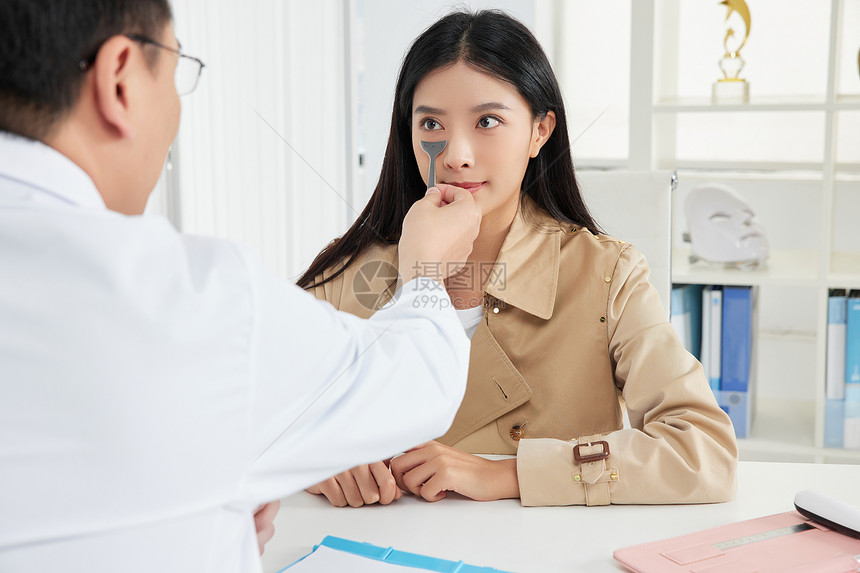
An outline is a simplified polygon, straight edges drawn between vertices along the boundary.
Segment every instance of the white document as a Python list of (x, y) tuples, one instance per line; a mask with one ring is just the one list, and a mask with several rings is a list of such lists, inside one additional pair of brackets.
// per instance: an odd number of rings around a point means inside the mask
[(721, 364), (722, 350), (721, 346), (722, 334), (722, 300), (723, 290), (711, 289), (711, 300), (709, 304), (711, 314), (710, 321), (710, 329), (711, 333), (710, 338), (710, 371), (708, 374), (713, 389), (719, 380), (721, 384)]
[(710, 383), (711, 363), (711, 313), (710, 309), (711, 305), (711, 294), (712, 288), (710, 285), (706, 285), (703, 290), (702, 295), (702, 324), (701, 337), (700, 360), (704, 372)]
[[(846, 324), (844, 321), (840, 323), (828, 323), (827, 348), (826, 389), (826, 395), (827, 399), (836, 399), (840, 400), (844, 399), (845, 381), (846, 337)], [(844, 320), (844, 313), (842, 316)]]

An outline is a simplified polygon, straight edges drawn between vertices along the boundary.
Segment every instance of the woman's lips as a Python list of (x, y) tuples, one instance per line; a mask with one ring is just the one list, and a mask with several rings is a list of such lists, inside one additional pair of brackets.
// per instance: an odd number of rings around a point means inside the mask
[(467, 190), (471, 193), (475, 193), (482, 188), (485, 182), (445, 182), (450, 185), (459, 187)]

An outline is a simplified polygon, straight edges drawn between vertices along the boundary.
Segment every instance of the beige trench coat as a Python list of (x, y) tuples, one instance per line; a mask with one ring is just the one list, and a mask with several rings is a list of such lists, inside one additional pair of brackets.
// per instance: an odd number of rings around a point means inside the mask
[[(528, 199), (505, 239), (484, 294), (484, 318), (472, 338), (468, 384), (465, 398), (449, 431), (438, 441), (472, 453), (516, 454), (522, 505), (698, 503), (728, 501), (736, 491), (737, 446), (731, 422), (715, 401), (699, 362), (683, 348), (651, 283), (645, 257), (624, 241), (561, 224)], [(312, 290), (316, 297), (363, 318), (371, 315), (391, 297), (394, 289), (391, 278), (397, 259), (396, 246), (380, 244), (370, 248), (338, 278)], [(439, 292), (428, 292), (426, 304), (444, 304)], [(631, 427), (623, 428), (622, 409), (625, 405)]]

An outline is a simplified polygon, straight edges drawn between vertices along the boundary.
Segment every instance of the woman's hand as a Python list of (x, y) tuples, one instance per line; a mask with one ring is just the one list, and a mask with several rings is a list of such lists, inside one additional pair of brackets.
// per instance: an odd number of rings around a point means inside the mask
[(446, 497), (448, 491), (452, 491), (475, 500), (484, 501), (519, 497), (519, 489), (516, 468), (516, 459), (489, 460), (434, 442), (430, 442), (409, 450), (404, 454), (391, 460), (391, 471), (398, 486), (430, 501), (437, 501)]
[(359, 507), (366, 504), (379, 503), (385, 505), (400, 498), (402, 494), (393, 477), (386, 461), (382, 461), (367, 465), (358, 466), (326, 480), (305, 490), (313, 494), (323, 494), (335, 507)]
[(268, 503), (258, 508), (254, 515), (255, 526), (258, 540), (258, 546), (260, 555), (264, 554), (264, 545), (273, 537), (275, 530), (273, 522), (280, 508), (280, 500)]

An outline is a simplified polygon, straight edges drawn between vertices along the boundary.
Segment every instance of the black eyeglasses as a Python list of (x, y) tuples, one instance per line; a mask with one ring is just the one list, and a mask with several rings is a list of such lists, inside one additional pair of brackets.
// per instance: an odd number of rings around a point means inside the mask
[[(183, 53), (179, 50), (163, 44), (148, 37), (132, 33), (127, 33), (125, 37), (144, 44), (150, 44), (171, 52), (179, 56), (175, 74), (175, 85), (178, 95), (185, 95), (193, 92), (196, 88), (203, 69), (205, 65), (203, 61), (195, 57)], [(79, 61), (78, 66), (81, 71), (86, 72), (91, 68), (97, 58), (98, 48), (95, 53), (90, 57)]]

